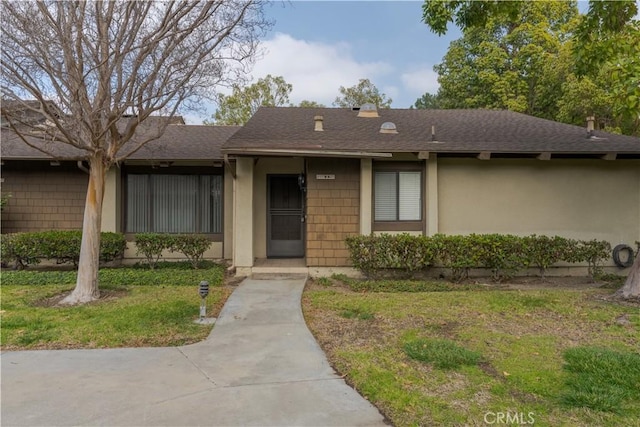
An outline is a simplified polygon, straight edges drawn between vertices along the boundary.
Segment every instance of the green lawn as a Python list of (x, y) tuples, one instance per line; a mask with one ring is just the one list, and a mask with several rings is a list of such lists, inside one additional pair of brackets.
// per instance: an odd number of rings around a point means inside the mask
[[(379, 408), (397, 426), (430, 425), (476, 425), (495, 424), (500, 414), (513, 424), (535, 421), (536, 425), (571, 425), (640, 426), (640, 311), (637, 306), (625, 306), (603, 300), (612, 290), (596, 289), (481, 290), (477, 289), (456, 290), (456, 285), (433, 284), (431, 292), (366, 292), (330, 286), (307, 287), (304, 297), (305, 316), (312, 330), (334, 365), (354, 387)], [(367, 286), (380, 291), (383, 286)], [(391, 288), (404, 288), (395, 284)]]
[(2, 284), (0, 288), (1, 306), (2, 350), (35, 349), (89, 348), (153, 346), (176, 346), (200, 341), (210, 333), (211, 327), (192, 323), (199, 315), (198, 282), (207, 279), (210, 283), (210, 293), (207, 299), (207, 315), (215, 316), (230, 293), (229, 289), (223, 287), (223, 267), (211, 266), (205, 269), (193, 270), (166, 266), (154, 272), (138, 268), (101, 269), (101, 300), (90, 304), (73, 307), (60, 307), (53, 304), (61, 294), (73, 290), (76, 272), (2, 272)]

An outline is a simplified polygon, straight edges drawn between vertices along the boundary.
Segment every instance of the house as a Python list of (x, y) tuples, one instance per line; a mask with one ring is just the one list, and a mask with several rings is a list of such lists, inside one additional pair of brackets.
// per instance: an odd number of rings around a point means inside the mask
[[(224, 171), (220, 146), (240, 127), (234, 126), (185, 126), (183, 119), (174, 119), (160, 138), (149, 143), (133, 154), (125, 162), (107, 172), (102, 221), (102, 231), (124, 232), (132, 242), (135, 232), (199, 233), (209, 236), (214, 243), (205, 255), (209, 258), (224, 258), (223, 229), (225, 181), (223, 177)], [(59, 229), (81, 229), (88, 179), (86, 162), (82, 161), (83, 153), (64, 144), (47, 147), (58, 155), (54, 158), (26, 144), (6, 127), (2, 133), (2, 192), (12, 194), (2, 214), (2, 233)], [(124, 257), (137, 260), (135, 246), (131, 243)], [(226, 179), (226, 185), (230, 186), (232, 181)]]
[[(314, 275), (348, 270), (350, 260), (343, 240), (349, 235), (377, 233), (452, 234), (484, 233), (545, 234), (581, 239), (603, 239), (614, 245), (640, 240), (640, 138), (598, 132), (592, 128), (567, 125), (512, 112), (489, 110), (378, 110), (370, 104), (357, 109), (261, 107), (243, 128), (170, 125), (164, 135), (109, 172), (103, 214), (103, 229), (131, 234), (142, 231), (203, 233), (215, 242), (207, 257), (229, 259), (239, 274), (250, 274), (272, 259), (294, 259)], [(39, 221), (49, 221), (45, 227), (79, 228), (79, 222), (53, 224), (53, 206), (46, 206), (31, 220), (15, 218), (15, 211), (58, 199), (56, 214), (69, 221), (82, 210), (80, 183), (85, 178), (72, 157), (52, 167), (52, 159), (10, 142), (2, 132), (3, 190), (14, 193), (8, 209), (3, 214), (3, 232), (27, 230)], [(62, 183), (53, 184), (53, 175), (64, 177)], [(134, 247), (125, 256), (136, 258)], [(79, 187), (69, 192), (72, 179)], [(28, 184), (28, 179), (40, 180), (38, 184)]]
[(237, 269), (245, 273), (251, 272), (257, 258), (305, 256), (305, 264), (315, 273), (330, 271), (349, 264), (344, 238), (353, 234), (406, 232), (420, 234), (512, 233), (522, 235), (536, 233), (631, 244), (640, 238), (640, 139), (604, 133), (506, 111), (474, 110), (377, 110), (371, 104), (358, 109), (262, 108), (222, 146), (227, 163), (234, 164), (234, 226), (234, 252), (233, 261)]

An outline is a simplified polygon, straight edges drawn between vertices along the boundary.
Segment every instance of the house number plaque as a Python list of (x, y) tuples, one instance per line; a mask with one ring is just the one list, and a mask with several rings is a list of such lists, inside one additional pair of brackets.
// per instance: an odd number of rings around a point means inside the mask
[(335, 180), (335, 175), (333, 174), (317, 174), (316, 177), (317, 180)]

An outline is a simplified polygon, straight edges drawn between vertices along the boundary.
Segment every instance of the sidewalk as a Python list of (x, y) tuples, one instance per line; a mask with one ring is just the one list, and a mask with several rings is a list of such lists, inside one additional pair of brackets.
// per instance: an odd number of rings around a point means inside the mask
[(256, 280), (246, 279), (234, 292), (225, 305), (210, 336), (203, 342), (185, 347), (5, 352), (1, 356), (1, 421), (3, 426), (97, 425), (118, 426), (232, 426), (245, 425), (278, 426), (381, 426), (385, 424), (379, 412), (335, 374), (304, 322), (299, 304), (305, 280)]

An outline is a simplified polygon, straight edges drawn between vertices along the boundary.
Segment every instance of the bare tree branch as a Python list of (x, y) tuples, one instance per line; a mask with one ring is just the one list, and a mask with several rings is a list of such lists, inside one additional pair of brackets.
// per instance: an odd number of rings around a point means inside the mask
[(269, 25), (263, 14), (263, 0), (162, 1), (54, 0), (23, 1), (1, 0), (1, 31), (0, 88), (2, 95), (2, 114), (21, 141), (39, 151), (55, 157), (61, 155), (60, 144), (75, 149), (90, 163), (87, 197), (84, 213), (82, 244), (76, 288), (66, 302), (85, 302), (96, 298), (101, 214), (106, 172), (114, 164), (122, 161), (162, 135), (173, 116), (206, 98), (214, 99), (218, 87), (234, 85), (258, 52), (258, 41)]

